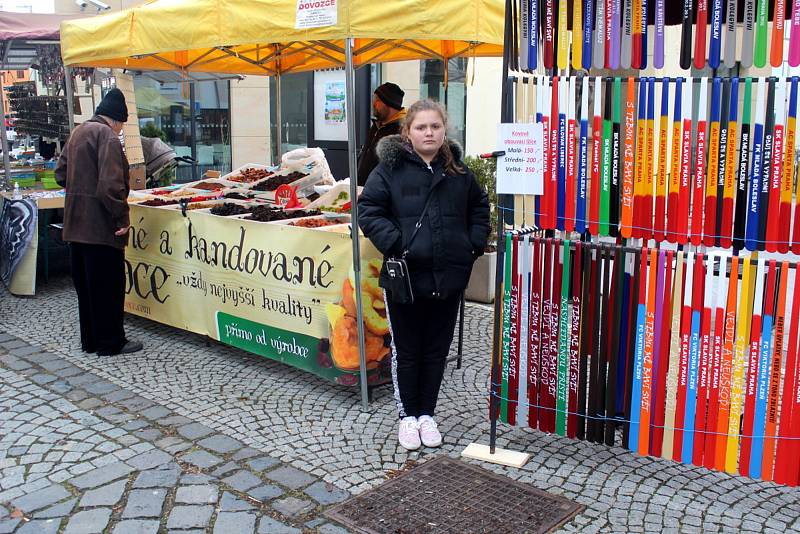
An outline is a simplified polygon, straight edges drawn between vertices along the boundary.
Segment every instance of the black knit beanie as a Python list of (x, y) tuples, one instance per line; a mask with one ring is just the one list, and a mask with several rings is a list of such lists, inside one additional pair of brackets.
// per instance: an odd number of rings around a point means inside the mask
[(397, 85), (390, 82), (386, 82), (379, 86), (374, 93), (383, 103), (395, 109), (402, 109), (403, 103), (404, 91)]
[(96, 115), (103, 115), (120, 122), (127, 122), (128, 116), (128, 112), (127, 107), (123, 93), (118, 88), (113, 88), (105, 95), (96, 110)]

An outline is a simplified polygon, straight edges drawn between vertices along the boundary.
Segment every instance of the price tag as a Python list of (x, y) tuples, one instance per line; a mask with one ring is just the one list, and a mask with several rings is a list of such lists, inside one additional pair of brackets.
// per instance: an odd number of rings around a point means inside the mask
[(275, 203), (279, 206), (289, 209), (301, 206), (298, 201), (295, 188), (287, 184), (283, 184), (276, 189), (275, 194)]
[(539, 195), (543, 194), (543, 128), (541, 123), (506, 124), (498, 124), (499, 150), (505, 151), (505, 155), (497, 158), (497, 194)]

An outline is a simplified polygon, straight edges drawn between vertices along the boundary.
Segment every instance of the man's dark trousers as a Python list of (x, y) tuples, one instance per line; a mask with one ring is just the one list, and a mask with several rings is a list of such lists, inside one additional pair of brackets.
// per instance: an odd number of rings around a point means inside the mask
[(81, 342), (82, 349), (86, 352), (96, 352), (100, 355), (118, 354), (126, 342), (123, 323), (125, 290), (124, 250), (109, 246), (78, 243), (71, 243), (71, 268), (73, 281), (78, 295)]

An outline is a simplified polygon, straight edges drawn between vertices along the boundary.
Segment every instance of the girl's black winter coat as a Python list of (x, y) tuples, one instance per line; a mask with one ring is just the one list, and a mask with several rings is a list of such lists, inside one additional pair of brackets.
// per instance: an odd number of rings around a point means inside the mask
[[(462, 161), (463, 151), (457, 143), (449, 140), (449, 146), (456, 160), (464, 170), (463, 174), (447, 174), (438, 156), (429, 167), (399, 134), (383, 138), (378, 144), (377, 152), (380, 162), (372, 172), (359, 199), (359, 225), (367, 237), (385, 257), (400, 257), (407, 246), (430, 192), (432, 197), (428, 210), (406, 256), (415, 297), (442, 298), (462, 291), (467, 285), (474, 260), (484, 252), (490, 228), (488, 196)], [(381, 274), (381, 287), (388, 288), (385, 269)]]

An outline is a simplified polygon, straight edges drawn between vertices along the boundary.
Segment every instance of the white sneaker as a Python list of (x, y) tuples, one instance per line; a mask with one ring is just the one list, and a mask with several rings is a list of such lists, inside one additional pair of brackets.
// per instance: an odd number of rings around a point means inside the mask
[(427, 415), (423, 415), (418, 419), (419, 433), (422, 443), (427, 447), (439, 447), (442, 443), (442, 438), (441, 434), (438, 430), (437, 425), (433, 418)]
[(410, 416), (402, 419), (399, 426), (398, 439), (401, 446), (408, 450), (416, 450), (421, 446), (419, 430), (419, 425), (416, 417)]

